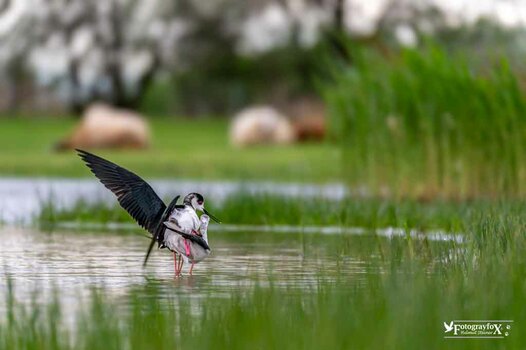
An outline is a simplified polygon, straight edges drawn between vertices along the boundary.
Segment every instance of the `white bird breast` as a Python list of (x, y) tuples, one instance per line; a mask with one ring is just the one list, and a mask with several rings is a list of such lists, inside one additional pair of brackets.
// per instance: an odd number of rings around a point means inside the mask
[[(210, 253), (210, 251), (204, 249), (196, 243), (190, 242), (190, 250), (191, 254), (187, 258), (184, 243), (185, 239), (177, 233), (167, 229), (164, 234), (164, 243), (169, 249), (178, 253), (185, 259), (185, 263), (189, 261), (194, 262), (199, 262), (206, 258)], [(193, 230), (200, 231), (204, 238), (208, 243), (207, 236), (207, 228), (209, 219), (208, 216), (203, 216), (201, 220), (192, 208), (188, 207), (182, 210), (175, 210), (170, 216), (170, 218), (174, 218), (177, 222), (182, 231), (189, 233)]]
[(170, 218), (174, 218), (178, 224), (178, 225), (184, 232), (191, 233), (192, 230), (198, 231), (200, 227), (200, 222), (199, 218), (194, 210), (189, 207), (187, 207), (182, 210), (177, 210), (173, 212), (170, 216)]

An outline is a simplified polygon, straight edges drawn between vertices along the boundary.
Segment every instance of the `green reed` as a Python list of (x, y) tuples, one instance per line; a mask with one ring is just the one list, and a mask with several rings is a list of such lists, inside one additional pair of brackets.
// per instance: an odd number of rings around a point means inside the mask
[(475, 196), (521, 196), (526, 194), (526, 100), (518, 82), (517, 73), (511, 70), (504, 58), (483, 71), (472, 68), (461, 55), (447, 53), (440, 48), (431, 46), (425, 49), (407, 49), (387, 57), (371, 51), (353, 50), (352, 66), (338, 66), (330, 84), (326, 84), (324, 92), (331, 118), (331, 128), (341, 142), (344, 155), (345, 176), (352, 186), (366, 185), (372, 193), (427, 198), (443, 197), (454, 198), (471, 198)]

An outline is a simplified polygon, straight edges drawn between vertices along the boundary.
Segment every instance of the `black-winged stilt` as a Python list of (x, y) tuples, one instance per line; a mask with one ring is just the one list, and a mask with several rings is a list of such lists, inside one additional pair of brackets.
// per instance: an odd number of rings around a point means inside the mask
[[(138, 224), (152, 234), (152, 239), (143, 263), (145, 265), (156, 241), (160, 248), (167, 248), (173, 252), (176, 277), (181, 274), (183, 260), (191, 262), (190, 275), (195, 263), (203, 260), (210, 252), (207, 236), (207, 230), (209, 218), (220, 222), (204, 208), (204, 197), (198, 193), (191, 193), (185, 196), (182, 205), (176, 204), (180, 196), (176, 196), (167, 207), (148, 183), (134, 173), (107, 160), (85, 151), (76, 149), (79, 155), (102, 184), (116, 195), (120, 205), (135, 219)], [(201, 219), (197, 216), (196, 210), (202, 211)], [(179, 261), (176, 260), (179, 254)]]

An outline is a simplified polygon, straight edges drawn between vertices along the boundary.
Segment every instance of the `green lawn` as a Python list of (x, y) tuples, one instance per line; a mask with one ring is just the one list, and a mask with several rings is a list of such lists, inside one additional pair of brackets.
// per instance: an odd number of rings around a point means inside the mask
[[(146, 151), (93, 151), (132, 170), (145, 177), (170, 178), (224, 179), (322, 182), (339, 180), (341, 165), (338, 146), (331, 144), (307, 144), (279, 147), (264, 146), (247, 149), (236, 149), (228, 144), (228, 122), (224, 120), (186, 120), (165, 118), (151, 120), (153, 145)], [(73, 129), (76, 120), (69, 118), (55, 119), (10, 119), (2, 118), (0, 124), (0, 175), (51, 176), (89, 176), (89, 172), (79, 161), (73, 152), (55, 153), (52, 149), (54, 143)]]

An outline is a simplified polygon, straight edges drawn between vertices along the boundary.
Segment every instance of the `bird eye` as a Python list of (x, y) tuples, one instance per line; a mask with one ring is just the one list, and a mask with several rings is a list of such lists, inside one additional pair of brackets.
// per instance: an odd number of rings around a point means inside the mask
[(204, 204), (203, 203), (202, 199), (201, 201), (200, 199), (197, 203), (200, 205)]

